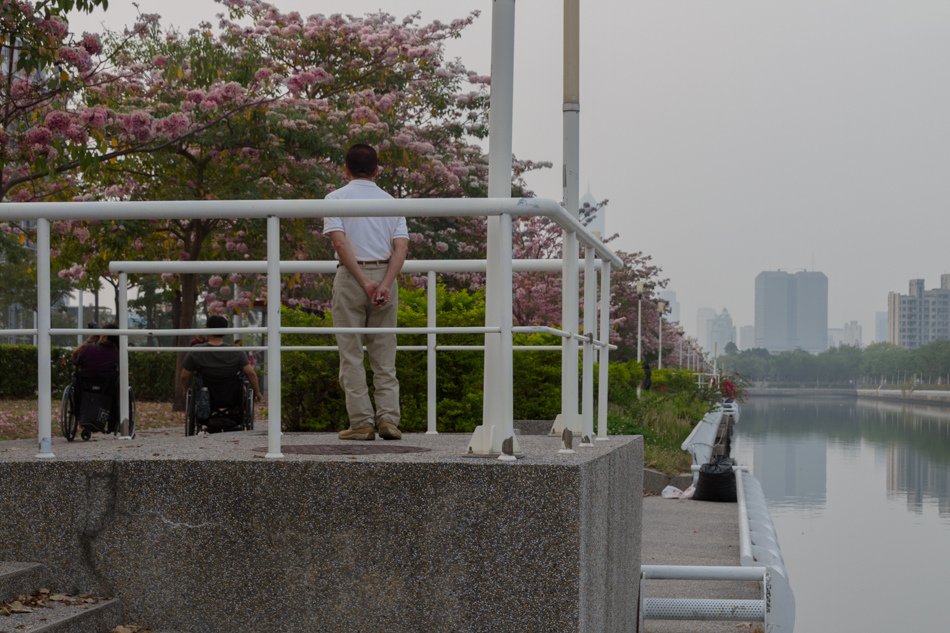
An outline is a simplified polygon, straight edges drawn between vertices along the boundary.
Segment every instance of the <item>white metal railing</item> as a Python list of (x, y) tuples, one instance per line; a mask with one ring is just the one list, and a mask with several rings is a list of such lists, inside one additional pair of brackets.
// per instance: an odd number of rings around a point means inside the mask
[[(437, 333), (487, 333), (486, 328), (450, 329), (436, 329), (436, 273), (485, 272), (486, 260), (467, 260), (407, 260), (402, 268), (405, 273), (425, 272), (427, 276), (427, 329), (414, 332), (406, 327), (392, 331), (404, 334), (426, 333), (428, 340), (425, 346), (397, 345), (397, 351), (427, 351), (427, 434), (436, 434), (436, 351), (485, 351), (485, 345), (436, 345)], [(200, 274), (241, 272), (247, 274), (260, 273), (266, 271), (266, 262), (246, 261), (179, 261), (110, 261), (109, 271), (120, 276), (120, 284), (128, 284), (124, 274), (131, 272), (139, 274), (173, 273), (177, 274), (194, 273)], [(545, 333), (564, 338), (571, 338), (585, 343), (585, 349), (611, 350), (617, 347), (603, 340), (565, 332), (549, 326), (512, 326), (512, 333)], [(334, 273), (338, 264), (334, 261), (310, 261), (289, 260), (280, 262), (281, 274), (304, 273)], [(598, 439), (607, 439), (607, 366), (603, 363), (599, 382), (597, 427)], [(512, 260), (512, 272), (557, 272), (563, 269), (563, 261), (555, 259), (535, 260)], [(333, 334), (340, 330), (329, 328), (282, 328), (280, 333), (315, 334)], [(513, 351), (563, 351), (563, 345), (513, 345)], [(337, 346), (288, 346), (281, 344), (282, 351), (337, 351)], [(602, 315), (602, 331), (609, 332), (609, 295), (602, 293), (601, 309), (607, 310)], [(191, 347), (136, 347), (132, 351), (192, 351)], [(254, 333), (252, 328), (218, 330), (224, 333)], [(254, 347), (246, 345), (242, 348), (247, 351), (267, 351), (267, 346)], [(608, 269), (598, 260), (593, 266), (603, 272)], [(119, 306), (120, 312), (127, 312), (127, 303)], [(347, 332), (361, 331), (354, 328), (345, 328)], [(609, 279), (601, 287), (607, 289), (609, 285)], [(381, 329), (363, 329), (378, 333)]]
[[(610, 266), (622, 266), (622, 261), (557, 203), (551, 200), (499, 198), (495, 199), (447, 199), (207, 201), (130, 202), (4, 203), (6, 220), (36, 220), (38, 318), (36, 328), (38, 356), (39, 457), (52, 458), (51, 333), (76, 334), (93, 330), (50, 328), (50, 220), (88, 220), (225, 218), (267, 219), (267, 323), (266, 332), (269, 363), (267, 381), (270, 403), (268, 410), (268, 458), (281, 458), (280, 443), (280, 277), (282, 266), (279, 256), (281, 218), (359, 217), (374, 216), (437, 217), (481, 216), (502, 218), (502, 230), (489, 238), (506, 244), (510, 255), (512, 216), (545, 216), (586, 245), (589, 253), (601, 256), (602, 280), (609, 280)], [(486, 309), (486, 327), (470, 329), (486, 335), (485, 410), (482, 427), (477, 430), (468, 449), (475, 454), (500, 455), (502, 441), (514, 435), (510, 407), (498, 418), (496, 402), (489, 411), (488, 403), (500, 396), (510, 400), (512, 387), (512, 274), (516, 268), (510, 257), (485, 266), (499, 266), (502, 273), (486, 284), (486, 299), (508, 308), (491, 317)], [(597, 347), (592, 331), (582, 333), (567, 329), (562, 355), (577, 354), (576, 342), (581, 339), (590, 356)], [(592, 391), (585, 387), (584, 396), (591, 403), (581, 420), (582, 428), (573, 429), (589, 437), (593, 436)], [(102, 332), (120, 336), (120, 357), (128, 355), (128, 316), (120, 316), (119, 330)], [(562, 380), (562, 389), (567, 389), (576, 412), (578, 399), (576, 383)], [(599, 341), (609, 341), (609, 319), (602, 317)], [(609, 306), (609, 285), (600, 287), (602, 309)], [(603, 343), (599, 347), (601, 366), (607, 366), (609, 349)], [(122, 372), (121, 395), (127, 401), (127, 366)], [(246, 262), (203, 262), (225, 270), (230, 264), (250, 264)], [(164, 334), (195, 334), (199, 329), (164, 330)], [(431, 327), (414, 330), (431, 336), (446, 330)], [(127, 283), (119, 283), (120, 302), (126, 302)], [(563, 297), (565, 305), (578, 306), (577, 295)], [(585, 385), (592, 380), (591, 363), (586, 363)], [(596, 281), (584, 293), (596, 296)], [(128, 412), (128, 402), (122, 402), (122, 412)], [(501, 353), (489, 354), (495, 344)], [(465, 266), (457, 259), (453, 266)]]

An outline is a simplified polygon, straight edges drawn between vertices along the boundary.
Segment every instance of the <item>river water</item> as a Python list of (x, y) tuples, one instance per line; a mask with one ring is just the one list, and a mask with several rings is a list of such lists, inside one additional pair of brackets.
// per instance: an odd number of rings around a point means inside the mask
[(900, 405), (842, 398), (800, 398), (755, 398), (743, 404), (733, 452), (738, 462), (748, 465), (763, 486), (796, 599), (796, 633), (863, 633), (950, 630), (950, 408)]

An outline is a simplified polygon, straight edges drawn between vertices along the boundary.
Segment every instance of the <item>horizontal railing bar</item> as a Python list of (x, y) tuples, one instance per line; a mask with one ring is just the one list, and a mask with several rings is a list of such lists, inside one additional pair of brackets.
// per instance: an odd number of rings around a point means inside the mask
[[(215, 261), (203, 260), (197, 261), (161, 260), (159, 261), (114, 261), (109, 264), (109, 271), (114, 274), (121, 272), (133, 274), (212, 274), (217, 273), (264, 274), (266, 270), (266, 261), (237, 261), (229, 260)], [(487, 267), (486, 259), (461, 259), (457, 260), (407, 260), (402, 267), (402, 273), (417, 274), (433, 271), (441, 273), (485, 272)], [(335, 260), (305, 261), (288, 260), (279, 262), (281, 274), (333, 274), (337, 269), (339, 263)], [(513, 259), (512, 265), (513, 272), (561, 272), (563, 268), (563, 259)], [(600, 268), (601, 260), (595, 260), (595, 268)]]
[(648, 620), (683, 621), (714, 621), (765, 622), (766, 605), (764, 600), (705, 599), (671, 598), (646, 598), (643, 602), (643, 619)]
[(182, 328), (158, 330), (154, 329), (118, 328), (113, 329), (105, 328), (52, 328), (48, 331), (51, 336), (64, 335), (76, 335), (80, 334), (91, 335), (114, 336), (124, 335), (129, 336), (176, 336), (199, 335), (250, 334), (267, 334), (267, 327), (245, 327), (205, 328)]
[(390, 334), (413, 335), (434, 333), (435, 334), (473, 334), (500, 333), (501, 328), (480, 326), (446, 327), (440, 326), (436, 327), (309, 327), (280, 327), (280, 333), (286, 334), (334, 335), (339, 334)]
[(594, 248), (599, 255), (618, 268), (624, 263), (557, 202), (542, 198), (463, 198), (445, 199), (432, 198), (426, 199), (332, 200), (207, 200), (185, 201), (113, 201), (4, 203), (4, 219), (9, 220), (81, 220), (188, 219), (193, 218), (214, 219), (253, 218), (262, 219), (269, 217), (311, 219), (321, 217), (442, 217), (515, 215), (516, 216), (547, 216), (563, 228), (576, 233), (580, 241)]
[(688, 566), (666, 565), (641, 565), (641, 577), (645, 579), (664, 580), (725, 580), (748, 581), (763, 581), (767, 568), (759, 566)]
[(33, 328), (34, 329), (18, 329), (0, 330), (0, 336), (31, 336), (37, 334), (37, 329)]
[[(129, 352), (146, 352), (150, 353), (163, 352), (181, 352), (200, 351), (210, 349), (221, 349), (216, 348), (189, 346), (128, 346)], [(339, 351), (337, 346), (286, 346), (281, 346), (281, 351)], [(436, 345), (436, 351), (484, 351), (484, 345), (463, 346), (459, 345)], [(516, 346), (512, 347), (516, 351), (562, 351), (560, 346)], [(253, 346), (243, 345), (241, 346), (229, 346), (225, 349), (241, 351), (268, 351), (268, 346)], [(426, 351), (428, 346), (420, 345), (397, 345), (397, 351)]]

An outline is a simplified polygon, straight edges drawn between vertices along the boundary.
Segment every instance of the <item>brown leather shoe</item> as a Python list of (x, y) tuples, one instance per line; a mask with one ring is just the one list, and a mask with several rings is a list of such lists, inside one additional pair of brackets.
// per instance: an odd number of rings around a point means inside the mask
[(350, 428), (340, 431), (338, 434), (339, 439), (344, 440), (375, 440), (375, 430), (373, 426), (361, 426), (354, 428)]
[(378, 432), (381, 438), (388, 440), (401, 440), (402, 434), (397, 425), (393, 423), (390, 419), (384, 418), (379, 421), (378, 426)]

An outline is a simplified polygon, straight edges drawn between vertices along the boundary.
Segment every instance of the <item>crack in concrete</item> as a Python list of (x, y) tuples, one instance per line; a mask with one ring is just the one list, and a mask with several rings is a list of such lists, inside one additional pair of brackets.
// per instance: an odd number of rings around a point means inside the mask
[(107, 473), (92, 472), (85, 475), (86, 516), (85, 525), (79, 537), (80, 549), (83, 561), (96, 582), (96, 590), (111, 595), (115, 593), (112, 584), (100, 570), (94, 549), (95, 543), (103, 530), (111, 524), (116, 515), (117, 497), (117, 463), (113, 460)]

